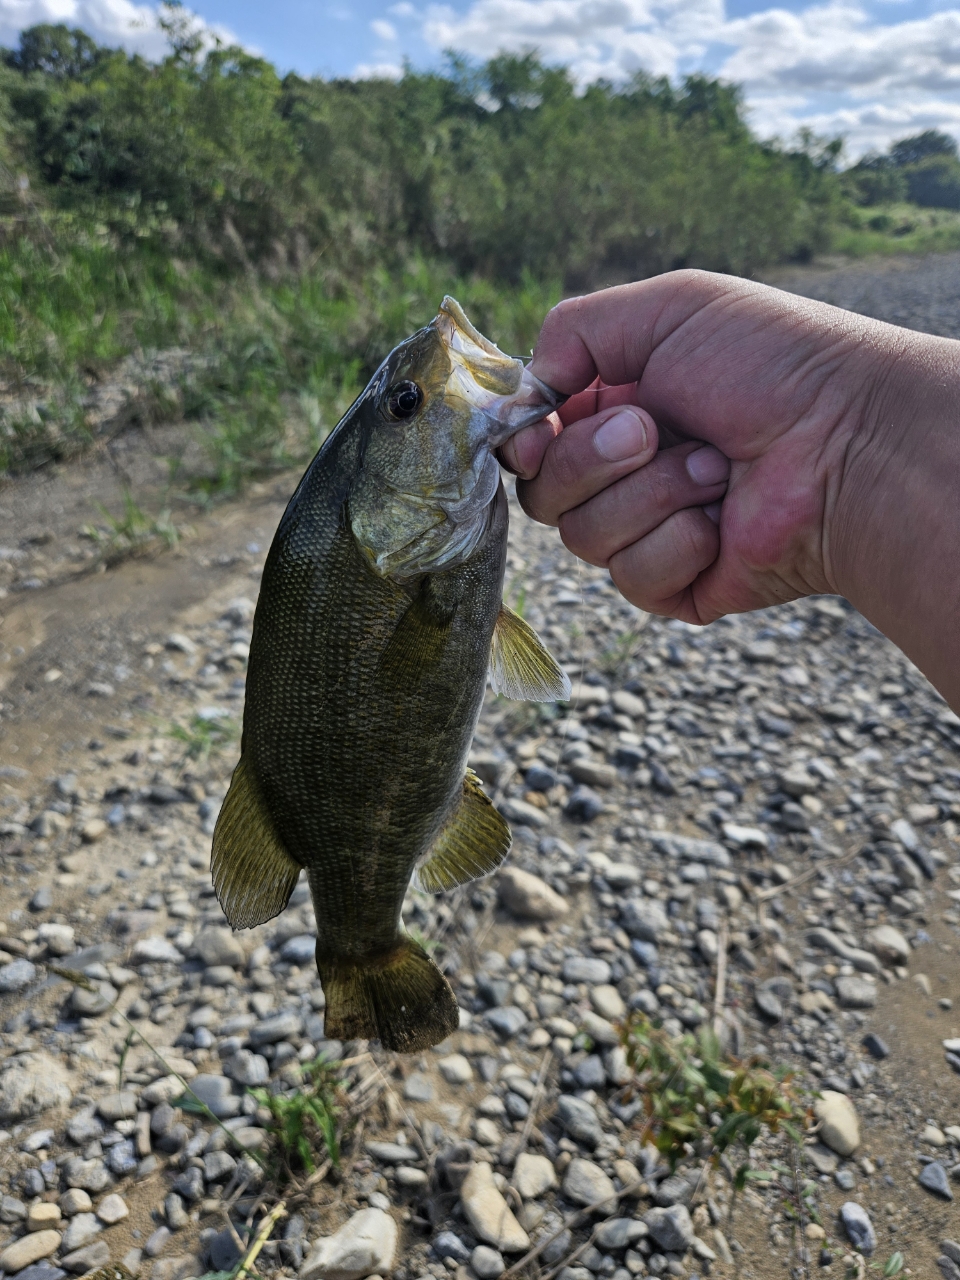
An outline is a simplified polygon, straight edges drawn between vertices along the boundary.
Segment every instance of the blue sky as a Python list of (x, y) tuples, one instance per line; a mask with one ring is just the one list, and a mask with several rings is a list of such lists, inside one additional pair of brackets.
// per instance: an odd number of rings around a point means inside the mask
[[(960, 8), (957, 0), (792, 0), (780, 4), (752, 0), (423, 0), (218, 0), (193, 0), (192, 9), (212, 30), (262, 52), (285, 70), (344, 76), (398, 75), (405, 58), (418, 68), (441, 64), (444, 49), (452, 47), (480, 59), (502, 50), (537, 49), (547, 61), (566, 64), (581, 84), (603, 75), (617, 81), (640, 69), (675, 77), (699, 68), (743, 84), (755, 129), (763, 136), (791, 137), (802, 125), (825, 135), (843, 134), (850, 157), (922, 129), (936, 126), (960, 137)], [(152, 4), (135, 0), (0, 0), (0, 42), (14, 44), (18, 30), (39, 21), (67, 21), (84, 27), (100, 39), (156, 55), (163, 51)]]

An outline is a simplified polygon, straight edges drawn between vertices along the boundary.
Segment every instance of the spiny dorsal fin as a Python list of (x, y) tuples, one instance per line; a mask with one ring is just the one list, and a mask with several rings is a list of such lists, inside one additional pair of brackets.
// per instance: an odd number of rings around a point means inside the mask
[(501, 604), (492, 639), (489, 678), (493, 690), (511, 699), (542, 702), (563, 701), (569, 698), (571, 690), (569, 679), (529, 625), (506, 605)]
[(261, 924), (277, 915), (285, 908), (299, 876), (300, 868), (281, 842), (250, 770), (241, 755), (215, 827), (211, 863), (212, 879), (219, 902), (230, 924), (235, 928), (246, 928)]
[(413, 886), (431, 893), (447, 890), (492, 873), (501, 865), (509, 850), (511, 842), (510, 828), (483, 790), (475, 773), (468, 769), (463, 784), (462, 798), (454, 813), (442, 830), (422, 865), (415, 870)]

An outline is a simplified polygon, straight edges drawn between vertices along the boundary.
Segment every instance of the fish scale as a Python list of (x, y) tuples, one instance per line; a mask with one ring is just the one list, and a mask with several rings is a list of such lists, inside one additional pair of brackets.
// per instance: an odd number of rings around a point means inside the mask
[(454, 301), (447, 299), (435, 321), (394, 350), (314, 458), (286, 509), (266, 561), (251, 641), (241, 757), (214, 833), (212, 875), (222, 907), (235, 928), (261, 923), (284, 908), (302, 867), (307, 871), (317, 924), (316, 962), (326, 997), (325, 1034), (340, 1039), (379, 1038), (385, 1047), (413, 1052), (440, 1041), (459, 1025), (455, 997), (436, 965), (401, 928), (401, 907), (410, 882), (436, 892), (494, 871), (508, 852), (511, 833), (466, 764), (490, 669), (494, 686), (513, 697), (556, 698), (570, 692), (565, 677), (529, 627), (501, 603), (509, 511), (491, 452), (497, 442), (554, 407), (559, 399), (475, 331)]

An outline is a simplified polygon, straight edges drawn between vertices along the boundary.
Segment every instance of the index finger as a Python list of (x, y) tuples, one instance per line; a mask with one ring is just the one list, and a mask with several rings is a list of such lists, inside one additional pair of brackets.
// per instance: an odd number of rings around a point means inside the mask
[(692, 272), (675, 272), (561, 301), (546, 315), (529, 369), (540, 379), (568, 396), (581, 391), (597, 379), (611, 387), (638, 382), (654, 349), (695, 312), (736, 285), (728, 277)]

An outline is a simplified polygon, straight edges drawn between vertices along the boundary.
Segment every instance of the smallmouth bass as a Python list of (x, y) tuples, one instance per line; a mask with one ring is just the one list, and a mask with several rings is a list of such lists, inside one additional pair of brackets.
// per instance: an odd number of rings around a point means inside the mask
[(251, 642), (240, 758), (214, 831), (212, 879), (225, 916), (234, 928), (253, 927), (282, 912), (303, 868), (307, 871), (317, 922), (316, 964), (326, 997), (325, 1034), (343, 1040), (378, 1038), (387, 1049), (414, 1052), (438, 1043), (459, 1026), (454, 993), (436, 965), (402, 929), (400, 911), (409, 883), (436, 893), (490, 874), (510, 849), (510, 829), (465, 764), (488, 680), (509, 697), (551, 701), (569, 696), (569, 682), (534, 632), (502, 602), (508, 523), (507, 503), (493, 451), (516, 431), (551, 412), (563, 399), (477, 332), (454, 299), (445, 298), (435, 319), (393, 350), (313, 459), (285, 510), (265, 564)]

